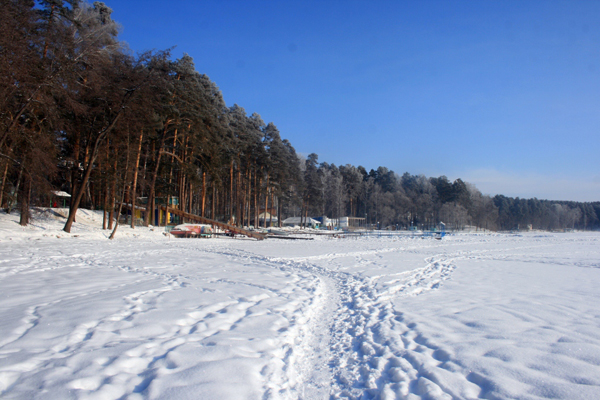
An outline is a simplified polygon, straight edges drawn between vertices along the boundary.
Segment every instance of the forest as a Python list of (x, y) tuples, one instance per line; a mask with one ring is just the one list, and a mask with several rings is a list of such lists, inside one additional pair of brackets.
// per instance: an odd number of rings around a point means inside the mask
[[(292, 144), (282, 137), (276, 125), (236, 104), (227, 107), (217, 84), (198, 71), (190, 55), (173, 60), (169, 50), (133, 54), (118, 38), (119, 26), (111, 17), (112, 10), (102, 2), (87, 3), (77, 0), (0, 0), (0, 178), (0, 206), (7, 212), (18, 208), (22, 225), (29, 224), (31, 207), (51, 205), (56, 190), (71, 194), (64, 230), (70, 232), (79, 207), (104, 210), (103, 228), (111, 229), (116, 215), (123, 211), (122, 205), (145, 210), (142, 220), (131, 219), (131, 224), (153, 225), (152, 210), (162, 203), (196, 215), (241, 226), (258, 225), (259, 215), (267, 211), (281, 221), (289, 216), (338, 218), (345, 216), (365, 218), (368, 226), (394, 229), (433, 228), (443, 221), (448, 229), (472, 228), (493, 230), (536, 229), (600, 229), (600, 202), (587, 203), (485, 196), (475, 186), (459, 179), (395, 173), (383, 166), (367, 171), (363, 166), (327, 164), (312, 153), (305, 157), (297, 154)], [(263, 226), (271, 222), (263, 217)]]

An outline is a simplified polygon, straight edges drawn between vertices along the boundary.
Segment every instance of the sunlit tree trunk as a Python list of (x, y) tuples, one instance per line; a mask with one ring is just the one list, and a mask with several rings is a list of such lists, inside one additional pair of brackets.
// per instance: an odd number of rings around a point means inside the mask
[(259, 217), (260, 213), (260, 208), (259, 203), (260, 199), (260, 195), (262, 184), (262, 177), (259, 177), (258, 181), (258, 185), (255, 186), (255, 212), (254, 214), (255, 220), (254, 222), (257, 229), (260, 225)]
[(269, 214), (269, 226), (272, 226), (272, 211), (274, 203), (274, 190), (271, 190), (271, 200), (270, 202), (271, 206)]
[[(164, 144), (166, 139), (167, 129), (170, 121), (166, 122), (161, 135), (159, 146), (156, 153), (156, 157), (154, 169), (152, 172), (150, 184), (149, 186), (148, 201), (145, 214), (144, 225), (147, 226), (149, 225), (151, 220), (151, 216), (154, 212), (155, 208), (155, 188), (162, 155), (163, 151)], [(156, 222), (160, 225), (159, 221)]]
[(251, 170), (249, 167), (248, 171), (247, 184), (248, 188), (247, 193), (247, 202), (246, 200), (247, 211), (246, 216), (247, 214), (247, 226), (251, 225), (250, 221), (251, 217), (251, 213), (252, 193), (252, 189)]
[(131, 228), (134, 229), (135, 225), (136, 206), (137, 188), (137, 182), (139, 166), (143, 137), (143, 131), (144, 130), (140, 131), (138, 148), (137, 149), (136, 159), (134, 164), (133, 173), (132, 191), (131, 202)]
[(235, 217), (236, 225), (239, 226), (243, 223), (242, 218), (241, 212), (243, 197), (241, 177), (241, 168), (238, 168), (236, 187), (236, 213)]
[(193, 184), (190, 180), (188, 192), (188, 212), (194, 214), (194, 211), (196, 211), (192, 209), (193, 203)]
[(108, 229), (111, 230), (113, 229), (113, 222), (115, 218), (115, 211), (116, 195), (117, 179), (118, 181), (117, 174), (117, 159), (115, 155), (114, 164), (112, 170), (112, 176), (110, 194), (110, 210), (108, 224)]
[(233, 176), (234, 178), (233, 171), (233, 165), (234, 163), (232, 159), (230, 166), (230, 185), (229, 202), (228, 209), (229, 218), (232, 218), (233, 214), (234, 195), (233, 186)]
[(201, 207), (201, 212), (200, 216), (205, 217), (206, 194), (206, 173), (204, 170), (202, 174), (202, 178)]
[(266, 216), (268, 205), (269, 191), (270, 193), (269, 184), (269, 174), (267, 173), (265, 180), (265, 207), (263, 217), (264, 215), (264, 224), (263, 224), (266, 229), (267, 226), (267, 220)]
[(115, 221), (115, 225), (109, 238), (110, 240), (114, 239), (117, 230), (119, 225), (119, 220), (122, 210), (123, 203), (126, 201), (126, 197), (128, 182), (128, 176), (130, 157), (129, 142), (129, 138), (128, 136), (127, 147), (127, 152), (125, 168), (125, 175), (123, 181), (123, 187)]

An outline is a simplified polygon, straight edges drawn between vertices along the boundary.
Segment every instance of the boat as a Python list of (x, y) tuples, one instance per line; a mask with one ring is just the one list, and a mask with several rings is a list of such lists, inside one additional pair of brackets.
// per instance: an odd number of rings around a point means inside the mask
[(170, 234), (176, 237), (190, 238), (212, 237), (213, 233), (212, 226), (207, 224), (181, 224), (174, 227), (170, 232)]

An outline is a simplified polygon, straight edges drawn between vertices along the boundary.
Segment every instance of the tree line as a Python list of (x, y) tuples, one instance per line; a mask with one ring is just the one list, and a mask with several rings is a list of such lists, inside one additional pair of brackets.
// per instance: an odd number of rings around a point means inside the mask
[(289, 216), (363, 217), (370, 226), (433, 228), (442, 220), (448, 228), (459, 229), (468, 225), (489, 229), (509, 229), (529, 225), (545, 229), (579, 228), (596, 230), (599, 226), (600, 203), (555, 202), (484, 196), (477, 188), (459, 179), (451, 182), (444, 176), (436, 178), (406, 174), (400, 176), (384, 167), (368, 171), (361, 166), (319, 163), (317, 154), (301, 157), (272, 121), (267, 124), (258, 113), (249, 114), (240, 105), (227, 106), (217, 85), (198, 71), (189, 55), (173, 60), (168, 50), (133, 55), (118, 39), (119, 26), (111, 17), (112, 10), (103, 2), (86, 3), (79, 0), (0, 0), (0, 172), (1, 176), (0, 205), (8, 211), (18, 206), (22, 225), (29, 224), (31, 206), (48, 205), (57, 189), (71, 194), (65, 231), (70, 232), (78, 207), (104, 210), (103, 228), (111, 229), (123, 206), (145, 209), (143, 225), (151, 224), (156, 204), (168, 204), (190, 213), (243, 226), (269, 223), (265, 214), (280, 221)]

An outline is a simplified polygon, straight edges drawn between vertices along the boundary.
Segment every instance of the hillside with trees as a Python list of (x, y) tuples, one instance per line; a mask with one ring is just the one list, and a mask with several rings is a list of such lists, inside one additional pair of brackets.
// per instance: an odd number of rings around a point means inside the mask
[(273, 122), (265, 122), (257, 112), (251, 114), (239, 105), (227, 106), (216, 83), (198, 71), (189, 55), (173, 60), (168, 50), (133, 55), (118, 39), (118, 25), (111, 17), (112, 10), (102, 2), (86, 3), (76, 0), (0, 0), (3, 11), (0, 15), (0, 206), (9, 212), (18, 206), (22, 225), (29, 224), (31, 206), (49, 206), (55, 190), (71, 193), (69, 214), (64, 229), (69, 233), (79, 207), (105, 210), (104, 228), (110, 229), (121, 204), (145, 209), (143, 224), (149, 226), (156, 204), (168, 204), (190, 213), (243, 226), (254, 224), (267, 209), (281, 221), (290, 216), (362, 217), (370, 226), (432, 228), (442, 220), (448, 228), (459, 229), (468, 226), (493, 230), (509, 230), (531, 226), (536, 229), (600, 229), (600, 202), (585, 203), (484, 196), (476, 187), (459, 179), (451, 181), (444, 176), (433, 178), (405, 173), (401, 176), (383, 166), (375, 170), (349, 164), (338, 166), (319, 161), (317, 153), (302, 158)]

